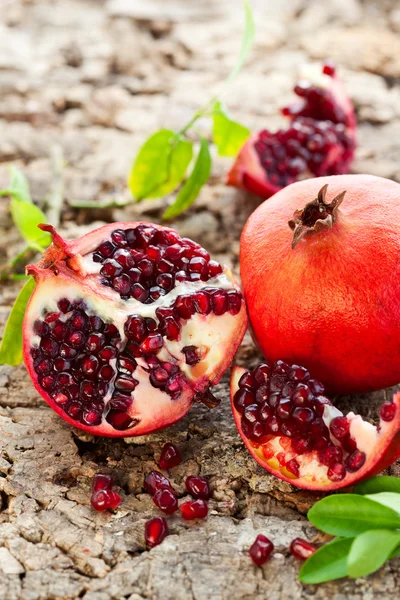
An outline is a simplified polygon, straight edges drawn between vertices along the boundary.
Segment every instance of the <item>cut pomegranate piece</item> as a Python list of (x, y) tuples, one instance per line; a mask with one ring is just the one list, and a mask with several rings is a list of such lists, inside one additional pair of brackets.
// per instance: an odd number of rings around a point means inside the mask
[(261, 566), (266, 563), (269, 559), (274, 549), (274, 545), (267, 537), (262, 534), (259, 534), (249, 550), (249, 553), (252, 560), (257, 566)]
[(159, 465), (163, 470), (167, 470), (173, 468), (181, 463), (182, 459), (179, 449), (175, 445), (171, 443), (166, 443), (163, 447), (159, 460)]
[[(247, 325), (245, 304), (237, 284), (228, 269), (210, 260), (209, 254), (198, 244), (180, 236), (173, 230), (145, 223), (112, 223), (73, 241), (64, 241), (50, 225), (39, 226), (53, 235), (53, 242), (37, 265), (28, 265), (27, 273), (33, 275), (37, 284), (26, 311), (23, 330), (25, 364), (37, 390), (53, 409), (69, 423), (97, 435), (110, 436), (126, 436), (141, 435), (167, 426), (183, 417), (197, 398), (207, 396), (209, 388), (220, 380), (242, 339)], [(178, 272), (184, 272), (186, 279), (175, 277)], [(132, 283), (128, 292), (126, 286), (127, 276)], [(224, 297), (234, 298), (229, 302), (222, 301)]]
[(268, 198), (282, 188), (298, 180), (308, 177), (347, 173), (354, 156), (355, 149), (356, 121), (353, 107), (336, 75), (334, 68), (324, 66), (305, 68), (300, 81), (294, 89), (300, 101), (283, 109), (282, 114), (290, 119), (289, 127), (273, 133), (265, 130), (251, 136), (245, 143), (227, 177), (228, 184), (245, 189), (264, 198)]
[(306, 541), (301, 538), (295, 538), (290, 545), (290, 553), (296, 558), (303, 561), (309, 558), (313, 554), (315, 553), (316, 549), (313, 545)]
[[(240, 367), (233, 367), (231, 377), (231, 404), (236, 426), (247, 448), (258, 463), (276, 476), (300, 488), (325, 491), (348, 487), (358, 481), (375, 475), (393, 463), (400, 455), (400, 393), (395, 394), (393, 401), (382, 406), (380, 425), (376, 427), (352, 412), (344, 416), (323, 394), (323, 385), (310, 377), (309, 371), (304, 370), (303, 376), (296, 381), (292, 374), (301, 368), (278, 361), (273, 364), (263, 363), (262, 367), (266, 374), (263, 382), (259, 383), (260, 366), (250, 372)], [(297, 406), (301, 397), (301, 409)]]
[(164, 540), (168, 533), (168, 525), (166, 519), (163, 517), (156, 517), (146, 522), (145, 527), (145, 538), (146, 544), (150, 549), (160, 544)]
[(185, 483), (186, 488), (189, 493), (196, 498), (207, 500), (210, 498), (211, 494), (209, 483), (207, 479), (203, 477), (199, 476), (188, 476)]
[(197, 499), (184, 502), (180, 507), (181, 514), (183, 519), (187, 520), (202, 519), (207, 517), (208, 511), (208, 507), (206, 502), (202, 499)]

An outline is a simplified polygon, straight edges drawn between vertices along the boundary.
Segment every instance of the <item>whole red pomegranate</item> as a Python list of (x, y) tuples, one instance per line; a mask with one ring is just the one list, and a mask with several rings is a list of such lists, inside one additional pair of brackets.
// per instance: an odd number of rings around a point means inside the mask
[(364, 392), (388, 387), (400, 382), (400, 185), (392, 181), (366, 175), (344, 175), (306, 180), (289, 186), (258, 207), (250, 217), (242, 232), (240, 250), (240, 269), (250, 322), (256, 340), (265, 357), (272, 361), (280, 359), (306, 366), (319, 379), (323, 380), (329, 392), (342, 393)]
[(328, 491), (350, 486), (361, 480), (375, 475), (389, 466), (400, 457), (400, 392), (390, 401), (383, 403), (380, 409), (380, 424), (376, 427), (352, 412), (346, 415), (339, 411), (324, 394), (324, 385), (312, 377), (307, 368), (279, 360), (272, 363), (262, 363), (251, 372), (239, 367), (232, 368), (231, 381), (231, 404), (236, 426), (248, 450), (260, 465), (279, 478), (303, 489)]
[(24, 360), (35, 387), (50, 406), (69, 423), (98, 435), (111, 436), (129, 436), (145, 434), (173, 423), (185, 415), (194, 400), (203, 400), (210, 405), (209, 386), (217, 383), (230, 363), (243, 337), (247, 324), (245, 304), (238, 286), (229, 270), (210, 258), (208, 252), (192, 240), (180, 237), (174, 230), (146, 223), (114, 223), (100, 228), (74, 241), (64, 241), (51, 226), (41, 225), (41, 229), (52, 232), (53, 242), (39, 263), (27, 266), (27, 273), (33, 275), (37, 284), (26, 311), (23, 328)]
[(301, 100), (282, 109), (282, 114), (290, 120), (288, 128), (272, 133), (266, 129), (252, 135), (245, 143), (227, 177), (227, 183), (265, 198), (269, 197), (287, 185), (307, 177), (347, 173), (354, 156), (356, 141), (356, 120), (353, 107), (345, 92), (333, 66), (328, 62), (323, 65), (307, 66), (302, 70), (300, 79), (294, 90)]

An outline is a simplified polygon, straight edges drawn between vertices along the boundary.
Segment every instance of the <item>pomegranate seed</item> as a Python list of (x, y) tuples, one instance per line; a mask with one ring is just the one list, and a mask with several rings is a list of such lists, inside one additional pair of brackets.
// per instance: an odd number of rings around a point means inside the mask
[(226, 292), (223, 290), (217, 290), (212, 296), (211, 300), (212, 304), (213, 311), (215, 315), (222, 315), (227, 311), (228, 307), (228, 300)]
[(255, 396), (256, 400), (257, 404), (263, 404), (267, 402), (269, 398), (269, 388), (263, 385), (257, 389)]
[(198, 349), (196, 346), (185, 346), (182, 350), (183, 354), (185, 354), (186, 364), (190, 365), (194, 365), (200, 362), (201, 358), (199, 354)]
[(354, 472), (358, 470), (364, 465), (366, 458), (366, 454), (357, 449), (347, 458), (346, 462), (346, 466), (347, 468), (350, 472)]
[(127, 245), (127, 241), (126, 236), (124, 231), (120, 229), (113, 231), (111, 235), (111, 240), (113, 241), (116, 246), (123, 247)]
[(345, 478), (346, 474), (346, 469), (345, 467), (342, 463), (338, 462), (333, 464), (329, 467), (327, 474), (329, 479), (334, 482), (338, 482), (343, 480)]
[(187, 520), (202, 519), (207, 517), (208, 511), (208, 507), (206, 502), (202, 499), (197, 499), (184, 502), (180, 507), (181, 514), (183, 519)]
[(123, 431), (129, 429), (133, 427), (138, 423), (138, 419), (133, 419), (129, 414), (124, 411), (117, 410), (111, 409), (108, 413), (106, 417), (107, 422), (114, 427), (114, 429)]
[(253, 394), (249, 389), (243, 388), (237, 391), (234, 396), (234, 405), (236, 409), (239, 413), (242, 413), (246, 406), (254, 404), (255, 399)]
[(55, 402), (60, 405), (64, 404), (68, 401), (68, 397), (65, 395), (61, 393), (57, 393), (56, 395), (52, 396)]
[[(38, 374), (44, 376), (50, 373), (52, 365), (49, 359), (42, 359), (39, 363), (35, 365), (35, 369)], [(54, 362), (54, 367), (57, 371), (64, 370), (63, 366), (69, 364), (69, 362), (61, 358), (57, 358)]]
[(179, 318), (177, 313), (173, 308), (167, 307), (158, 307), (155, 312), (157, 317), (160, 321), (167, 317), (172, 317), (176, 320), (180, 319)]
[(205, 500), (209, 499), (211, 494), (209, 484), (207, 479), (203, 477), (199, 476), (188, 476), (186, 480), (185, 485), (187, 490), (193, 497), (198, 498)]
[(209, 296), (206, 292), (200, 291), (193, 295), (193, 301), (196, 312), (200, 314), (209, 314), (211, 310), (211, 304)]
[(330, 430), (333, 436), (337, 438), (337, 439), (341, 439), (348, 435), (350, 427), (350, 424), (346, 417), (336, 417), (331, 421), (330, 426)]
[(99, 473), (94, 475), (92, 482), (92, 491), (95, 492), (100, 490), (111, 489), (112, 487), (113, 482), (113, 478), (109, 475), (107, 474)]
[(161, 473), (157, 471), (151, 471), (146, 477), (144, 481), (144, 488), (149, 494), (154, 495), (157, 490), (162, 489), (172, 489), (169, 480)]
[(89, 352), (98, 352), (104, 346), (105, 342), (105, 336), (101, 333), (91, 333), (88, 337), (86, 343), (86, 347)]
[(261, 405), (259, 409), (259, 417), (261, 421), (265, 421), (270, 417), (271, 417), (273, 413), (273, 410), (266, 402), (262, 404)]
[(171, 316), (167, 316), (160, 322), (159, 326), (159, 330), (162, 336), (166, 336), (168, 340), (174, 341), (178, 339), (180, 334), (181, 328), (180, 324)]
[(167, 514), (171, 514), (178, 509), (178, 502), (177, 498), (175, 494), (171, 489), (167, 488), (161, 488), (156, 491), (153, 497), (153, 501), (158, 508)]
[(105, 381), (109, 381), (113, 378), (114, 374), (114, 372), (113, 368), (109, 365), (104, 365), (100, 370), (98, 375), (100, 380)]
[(35, 334), (41, 336), (41, 337), (49, 335), (50, 329), (48, 324), (43, 321), (37, 320), (34, 322), (33, 329)]
[(140, 349), (144, 354), (153, 353), (157, 353), (163, 346), (163, 339), (161, 334), (149, 334), (140, 345)]
[(300, 383), (296, 387), (294, 392), (291, 396), (292, 403), (296, 406), (299, 407), (305, 406), (314, 399), (313, 393), (311, 391), (308, 385)]
[(59, 345), (53, 340), (49, 338), (42, 338), (40, 343), (40, 347), (44, 355), (49, 357), (54, 358), (58, 355), (59, 349)]
[(384, 421), (389, 422), (393, 420), (395, 416), (396, 412), (396, 405), (392, 401), (383, 403), (380, 409), (380, 418)]
[(262, 534), (259, 534), (249, 550), (249, 553), (252, 560), (257, 566), (261, 566), (268, 561), (274, 549), (274, 545), (267, 537)]
[(302, 425), (306, 425), (312, 422), (314, 418), (314, 414), (312, 410), (308, 408), (296, 408), (293, 412), (293, 419), (295, 419), (298, 423)]
[(181, 454), (178, 448), (174, 444), (170, 443), (166, 443), (163, 448), (161, 452), (158, 464), (163, 470), (167, 470), (172, 468), (180, 464), (182, 460)]
[(116, 389), (122, 392), (131, 392), (135, 389), (139, 382), (137, 380), (127, 376), (120, 376), (115, 380), (114, 384)]
[(290, 545), (290, 553), (296, 558), (300, 560), (304, 560), (308, 559), (311, 555), (315, 553), (316, 548), (307, 541), (300, 538), (295, 538)]
[(237, 292), (233, 290), (230, 290), (226, 292), (228, 301), (228, 307), (230, 314), (234, 315), (234, 316), (238, 314), (240, 312), (242, 305), (242, 295)]
[(51, 376), (50, 375), (43, 377), (40, 381), (41, 386), (47, 391), (51, 391), (54, 387), (55, 383), (54, 378)]
[(98, 370), (99, 366), (99, 362), (97, 358), (93, 355), (91, 355), (84, 358), (81, 364), (82, 370), (85, 376), (90, 377), (94, 377), (96, 374)]
[(277, 434), (279, 431), (280, 425), (278, 420), (275, 416), (271, 416), (273, 417), (268, 418), (265, 423), (266, 431), (271, 434)]
[(100, 274), (108, 279), (112, 279), (116, 277), (122, 273), (122, 267), (116, 260), (112, 259), (107, 259), (103, 264), (103, 265), (100, 271)]
[(140, 282), (142, 279), (142, 273), (139, 269), (135, 268), (130, 268), (127, 274), (130, 280), (133, 284)]
[(211, 259), (208, 263), (208, 273), (209, 277), (216, 277), (220, 274), (222, 273), (222, 268), (220, 264), (216, 261)]
[(252, 389), (257, 387), (257, 383), (255, 379), (251, 373), (249, 372), (245, 372), (241, 377), (239, 380), (238, 384), (239, 388), (243, 388), (244, 387)]
[(310, 378), (310, 374), (306, 368), (296, 365), (292, 365), (289, 374), (289, 379), (293, 381), (298, 382), (306, 381)]
[(137, 363), (134, 358), (130, 358), (124, 355), (119, 355), (117, 363), (119, 369), (129, 373), (133, 373), (136, 369), (137, 365)]
[(276, 416), (281, 419), (285, 419), (289, 418), (290, 414), (291, 414), (292, 408), (291, 402), (289, 398), (282, 398), (279, 402), (279, 403), (276, 409)]
[(77, 332), (72, 332), (68, 337), (67, 341), (69, 345), (73, 347), (74, 349), (78, 349), (83, 347), (85, 343), (85, 337), (83, 333), (79, 331), (75, 331)]
[(114, 509), (118, 507), (122, 500), (119, 494), (111, 490), (107, 489), (101, 489), (92, 494), (91, 499), (91, 504), (93, 508), (97, 511), (104, 511), (108, 509)]
[(174, 306), (180, 317), (184, 319), (189, 319), (195, 313), (195, 309), (193, 299), (193, 297), (189, 295), (183, 295), (176, 298)]
[(299, 455), (308, 452), (312, 450), (312, 441), (308, 438), (294, 438), (292, 441), (292, 447), (294, 452)]
[(323, 384), (317, 380), (313, 379), (310, 379), (307, 384), (313, 394), (318, 395), (323, 394), (325, 390), (325, 388)]
[(141, 342), (145, 338), (147, 331), (145, 321), (142, 316), (136, 315), (130, 315), (124, 325), (124, 330), (127, 337), (137, 342)]
[(123, 274), (117, 277), (114, 277), (112, 281), (112, 286), (114, 290), (118, 292), (121, 296), (128, 296), (131, 288), (132, 283), (130, 278), (127, 274)]
[(300, 466), (298, 462), (295, 458), (293, 458), (287, 462), (285, 466), (288, 471), (290, 472), (298, 478), (300, 475)]
[(326, 61), (323, 66), (323, 73), (332, 77), (335, 75), (336, 70), (335, 66), (332, 62), (328, 61)]
[(164, 255), (165, 259), (171, 260), (175, 262), (176, 261), (183, 256), (184, 252), (184, 248), (179, 244), (173, 244), (165, 249), (165, 253)]
[(145, 538), (146, 544), (150, 549), (160, 544), (164, 540), (168, 533), (168, 527), (166, 519), (163, 517), (155, 517), (146, 522), (145, 527)]
[(244, 420), (248, 422), (249, 423), (255, 423), (258, 419), (259, 412), (258, 409), (259, 408), (257, 404), (251, 404), (253, 405), (246, 406), (243, 413), (242, 420)]
[(275, 452), (273, 448), (270, 444), (265, 444), (262, 448), (262, 452), (265, 459), (268, 460), (272, 458), (275, 454)]
[(67, 298), (63, 298), (58, 301), (57, 306), (62, 313), (65, 314), (72, 310), (72, 306), (70, 302)]
[(148, 291), (140, 284), (138, 283), (134, 283), (131, 289), (131, 293), (132, 297), (139, 301), (143, 303), (144, 302), (148, 299), (149, 295)]
[(342, 449), (334, 445), (330, 445), (329, 447), (319, 453), (319, 459), (322, 464), (327, 466), (331, 464), (331, 463), (342, 462), (343, 458), (343, 454)]

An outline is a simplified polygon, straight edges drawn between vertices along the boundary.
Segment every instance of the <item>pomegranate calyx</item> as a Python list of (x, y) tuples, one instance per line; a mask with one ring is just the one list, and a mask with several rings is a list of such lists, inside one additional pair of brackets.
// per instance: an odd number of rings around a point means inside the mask
[(293, 250), (304, 236), (332, 228), (337, 218), (337, 212), (340, 205), (343, 201), (347, 190), (345, 190), (339, 194), (329, 202), (326, 199), (328, 183), (320, 189), (316, 198), (308, 203), (303, 209), (299, 209), (295, 211), (293, 217), (288, 223), (293, 232), (292, 248)]

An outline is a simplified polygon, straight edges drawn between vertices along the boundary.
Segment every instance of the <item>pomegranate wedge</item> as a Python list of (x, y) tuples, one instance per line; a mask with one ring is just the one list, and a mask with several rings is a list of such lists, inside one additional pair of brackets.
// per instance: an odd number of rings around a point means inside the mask
[(278, 361), (271, 365), (264, 363), (252, 371), (233, 366), (231, 377), (231, 404), (236, 426), (248, 450), (259, 464), (275, 476), (300, 488), (315, 490), (328, 491), (350, 486), (358, 481), (375, 475), (393, 463), (400, 455), (400, 393), (395, 394), (392, 401), (383, 403), (380, 412), (380, 424), (376, 427), (352, 412), (344, 416), (324, 394), (324, 385), (310, 377), (310, 373), (302, 367)]
[(41, 229), (52, 232), (53, 242), (39, 263), (27, 266), (27, 273), (33, 275), (37, 284), (26, 311), (23, 333), (25, 363), (36, 388), (49, 405), (67, 422), (97, 435), (112, 436), (132, 436), (151, 432), (175, 422), (186, 414), (194, 400), (209, 399), (209, 387), (217, 382), (229, 365), (248, 325), (243, 296), (229, 269), (212, 260), (205, 248), (170, 229), (146, 223), (114, 223), (100, 228), (74, 241), (64, 241), (51, 226), (42, 224)]

